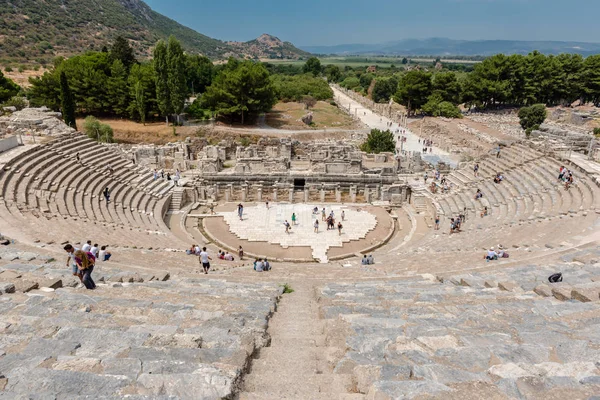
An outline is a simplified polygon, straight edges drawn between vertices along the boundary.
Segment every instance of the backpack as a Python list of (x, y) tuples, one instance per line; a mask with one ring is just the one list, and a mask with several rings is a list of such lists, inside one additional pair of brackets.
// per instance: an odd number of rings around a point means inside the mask
[(551, 283), (555, 283), (562, 282), (562, 273), (556, 273), (552, 275), (548, 278), (548, 281)]

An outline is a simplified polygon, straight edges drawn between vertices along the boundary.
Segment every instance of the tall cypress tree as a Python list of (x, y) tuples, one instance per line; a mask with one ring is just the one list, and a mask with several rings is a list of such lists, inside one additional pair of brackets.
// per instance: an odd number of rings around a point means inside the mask
[(185, 58), (182, 46), (181, 45), (174, 36), (170, 36), (168, 41), (167, 54), (168, 76), (168, 86), (172, 111), (179, 116), (183, 110), (187, 93), (185, 70)]
[(168, 71), (167, 48), (167, 44), (161, 39), (157, 44), (154, 50), (154, 61), (153, 63), (155, 71), (156, 87), (156, 95), (157, 103), (160, 113), (165, 116), (168, 124), (168, 115), (172, 113), (172, 107), (168, 82), (169, 71)]
[(68, 82), (65, 72), (61, 70), (60, 77), (61, 107), (64, 121), (67, 125), (77, 130), (75, 115), (75, 104), (73, 96), (70, 88)]

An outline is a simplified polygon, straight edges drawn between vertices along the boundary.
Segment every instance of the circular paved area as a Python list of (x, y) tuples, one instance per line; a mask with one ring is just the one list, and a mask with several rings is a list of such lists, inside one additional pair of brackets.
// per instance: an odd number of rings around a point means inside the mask
[[(238, 219), (237, 209), (219, 212), (229, 229), (229, 233), (242, 240), (250, 242), (266, 242), (284, 249), (291, 249), (296, 247), (310, 249), (311, 257), (322, 262), (327, 262), (327, 253), (330, 248), (341, 248), (351, 242), (361, 241), (381, 223), (374, 213), (369, 212), (367, 207), (330, 204), (325, 207), (327, 216), (333, 211), (336, 223), (341, 221), (341, 212), (346, 213), (341, 236), (336, 230), (327, 230), (326, 222), (322, 221), (321, 206), (317, 214), (313, 214), (314, 204), (291, 204), (283, 203), (273, 204), (267, 209), (265, 203), (244, 207), (243, 220)], [(286, 235), (284, 223), (286, 219), (292, 225), (292, 213), (296, 213), (296, 223)], [(319, 233), (314, 232), (314, 221), (319, 220)], [(365, 240), (364, 248), (369, 247), (369, 243)], [(231, 243), (227, 243), (232, 247), (236, 247)], [(378, 212), (380, 219), (382, 213)]]

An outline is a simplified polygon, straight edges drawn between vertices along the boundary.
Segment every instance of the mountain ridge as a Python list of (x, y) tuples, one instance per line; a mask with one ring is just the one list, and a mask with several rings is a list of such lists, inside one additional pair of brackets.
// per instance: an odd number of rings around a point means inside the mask
[(512, 54), (527, 54), (535, 50), (548, 54), (571, 53), (578, 53), (585, 56), (600, 53), (600, 43), (567, 41), (548, 41), (484, 40), (459, 40), (436, 37), (424, 39), (406, 39), (374, 44), (345, 44), (329, 46), (298, 46), (302, 49), (315, 54), (360, 55), (401, 55), (424, 56), (487, 56), (499, 53)]
[(202, 54), (214, 59), (220, 59), (235, 56), (242, 58), (276, 58), (280, 55), (285, 58), (303, 58), (307, 53), (288, 42), (281, 42), (281, 46), (271, 49), (263, 43), (259, 47), (252, 41), (233, 46), (223, 41), (206, 36), (167, 17), (153, 10), (143, 0), (12, 0), (0, 3), (0, 62), (46, 63), (56, 56), (68, 56), (89, 50), (101, 50), (103, 46), (109, 46), (118, 35), (127, 38), (139, 57), (149, 57), (154, 44), (160, 39), (165, 39), (172, 34), (181, 42), (185, 50), (191, 53)]

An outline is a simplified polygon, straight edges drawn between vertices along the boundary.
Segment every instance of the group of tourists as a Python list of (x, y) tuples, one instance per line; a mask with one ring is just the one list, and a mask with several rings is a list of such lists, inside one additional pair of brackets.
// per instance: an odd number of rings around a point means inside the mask
[(450, 219), (450, 234), (460, 232), (462, 224), (466, 221), (466, 206), (463, 211), (464, 212), (460, 214), (456, 217)]
[(494, 260), (498, 260), (500, 258), (507, 258), (510, 256), (509, 255), (505, 250), (501, 244), (498, 245), (498, 250), (496, 251), (493, 246), (486, 252), (488, 253), (484, 256), (484, 260), (485, 258), (487, 262)]
[(176, 169), (175, 173), (172, 177), (169, 171), (168, 171), (165, 176), (165, 173), (163, 169), (160, 170), (154, 169), (153, 174), (153, 180), (155, 181), (159, 179), (159, 177), (164, 180), (171, 181), (175, 182), (174, 183), (174, 187), (179, 185), (179, 181), (181, 177), (181, 173), (179, 169)]
[(429, 153), (432, 153), (433, 145), (433, 141), (430, 139), (422, 139), (424, 140), (419, 139), (419, 143), (422, 143), (423, 145), (423, 152), (424, 154), (428, 152), (429, 150)]
[(568, 169), (563, 166), (561, 166), (559, 172), (558, 180), (563, 182), (564, 184), (565, 190), (568, 190), (573, 183), (573, 176), (572, 171)]
[(94, 244), (89, 240), (79, 249), (70, 244), (65, 245), (63, 249), (67, 252), (68, 256), (66, 266), (71, 268), (73, 276), (77, 276), (87, 289), (92, 290), (96, 288), (96, 284), (93, 280), (91, 275), (94, 269), (97, 260), (104, 261), (108, 261), (112, 254), (106, 250), (107, 246), (98, 247), (98, 244)]
[[(335, 219), (335, 215), (332, 209), (327, 217), (326, 208), (324, 206), (321, 211), (321, 221), (326, 222), (327, 226), (327, 230), (335, 230), (336, 228)], [(315, 234), (319, 232), (319, 220), (315, 218), (315, 221), (313, 225)], [(343, 227), (341, 221), (338, 221), (337, 226), (338, 234), (341, 235)], [(343, 209), (341, 212), (341, 220), (345, 222), (345, 212)], [(318, 209), (316, 206), (313, 210), (313, 216), (318, 214)]]
[(368, 256), (365, 254), (362, 259), (361, 261), (361, 265), (370, 265), (374, 264), (374, 259), (372, 255), (368, 255)]
[(266, 272), (271, 270), (271, 266), (267, 258), (256, 258), (254, 262), (253, 267), (256, 272)]
[[(451, 189), (450, 183), (446, 177), (446, 176), (441, 174), (439, 170), (435, 169), (433, 173), (433, 180), (429, 186), (430, 191), (434, 194), (441, 190), (442, 193), (448, 193)], [(426, 185), (429, 178), (429, 175), (427, 171), (424, 174), (424, 181)]]

